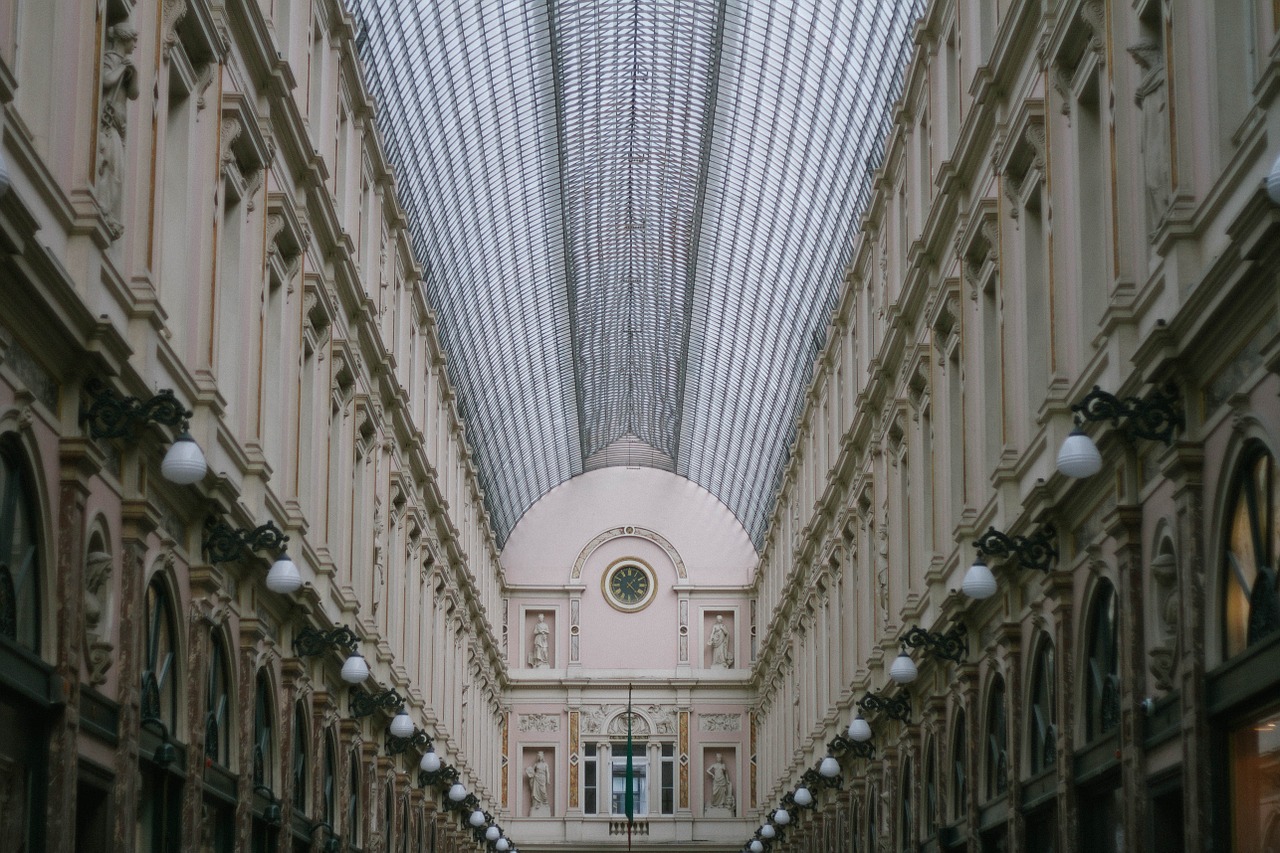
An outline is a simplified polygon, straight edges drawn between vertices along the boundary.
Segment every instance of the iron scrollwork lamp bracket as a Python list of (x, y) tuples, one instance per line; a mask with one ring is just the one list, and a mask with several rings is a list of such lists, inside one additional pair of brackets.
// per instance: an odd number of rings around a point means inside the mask
[(392, 756), (402, 754), (412, 747), (416, 747), (421, 751), (425, 751), (433, 746), (433, 742), (430, 736), (424, 731), (415, 727), (411, 735), (404, 737), (398, 737), (390, 733), (388, 728), (386, 745), (387, 753)]
[(833, 756), (839, 759), (847, 755), (857, 758), (870, 760), (875, 758), (875, 747), (873, 742), (869, 741), (861, 742), (855, 741), (843, 735), (837, 735), (827, 746)]
[(1030, 536), (1010, 536), (992, 526), (981, 537), (973, 543), (981, 554), (999, 559), (1014, 557), (1021, 568), (1048, 572), (1059, 554), (1053, 543), (1057, 530), (1051, 525), (1046, 525)]
[(308, 626), (304, 627), (294, 639), (293, 646), (296, 655), (300, 657), (311, 657), (319, 655), (331, 649), (345, 652), (349, 655), (358, 652), (359, 638), (348, 626), (343, 625), (324, 632)]
[(354, 718), (360, 718), (368, 716), (379, 710), (393, 712), (397, 710), (404, 704), (404, 700), (393, 688), (373, 694), (368, 693), (360, 688), (354, 688), (351, 693), (350, 706), (351, 713)]
[(289, 538), (271, 521), (250, 530), (233, 528), (223, 520), (213, 520), (210, 524), (207, 536), (203, 544), (203, 549), (210, 563), (215, 564), (235, 560), (247, 552), (263, 550), (279, 554), (284, 552)]
[(484, 821), (480, 826), (471, 826), (469, 822), (470, 816), (470, 812), (464, 818), (471, 830), (471, 834), (474, 841), (478, 843), (487, 843), (486, 833), (493, 820), (493, 815), (487, 811), (483, 811)]
[[(842, 781), (839, 775), (829, 778), (824, 776), (814, 768), (810, 768), (801, 776), (801, 783), (812, 792), (821, 788), (840, 789)], [(816, 808), (816, 798), (807, 808)]]
[(937, 658), (962, 664), (968, 652), (966, 629), (962, 624), (958, 624), (950, 632), (931, 632), (916, 625), (903, 637), (903, 643), (912, 648), (925, 650)]
[(461, 813), (464, 822), (471, 813), (479, 807), (479, 799), (473, 793), (468, 793), (461, 801), (453, 801), (447, 796), (443, 798), (442, 809), (447, 812), (458, 811)]
[(418, 781), (419, 787), (431, 786), (446, 789), (456, 783), (459, 778), (459, 773), (456, 768), (447, 763), (442, 763), (440, 769), (433, 772), (423, 770), (419, 770)]
[(877, 711), (884, 711), (889, 718), (897, 720), (905, 724), (910, 724), (911, 709), (909, 701), (904, 693), (890, 698), (882, 693), (867, 693), (857, 704), (864, 712), (871, 713)]
[(253, 793), (261, 793), (266, 799), (268, 803), (263, 812), (263, 817), (264, 821), (272, 826), (280, 826), (282, 818), (282, 808), (279, 799), (276, 798), (272, 789), (264, 784), (259, 783), (254, 786)]
[(1183, 415), (1178, 409), (1178, 398), (1175, 387), (1171, 385), (1158, 389), (1148, 398), (1131, 397), (1121, 398), (1096, 386), (1078, 403), (1070, 407), (1076, 416), (1077, 426), (1084, 421), (1098, 422), (1111, 420), (1113, 427), (1120, 428), (1124, 418), (1123, 428), (1127, 436), (1172, 443), (1174, 431), (1184, 425)]
[(92, 399), (91, 405), (80, 412), (80, 420), (87, 424), (89, 435), (95, 439), (130, 437), (141, 427), (150, 421), (178, 428), (179, 432), (186, 432), (193, 413), (180, 404), (171, 389), (162, 389), (153, 397), (143, 400), (130, 396), (122, 397), (98, 379), (90, 379), (84, 388)]

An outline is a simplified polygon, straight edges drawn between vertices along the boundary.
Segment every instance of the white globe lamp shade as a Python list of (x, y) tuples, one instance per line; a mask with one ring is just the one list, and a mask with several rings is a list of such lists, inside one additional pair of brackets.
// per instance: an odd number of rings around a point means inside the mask
[(501, 836), (501, 830), (496, 826), (490, 825), (485, 833), (485, 838), (490, 842), (496, 842)]
[(793, 795), (795, 802), (802, 807), (807, 807), (813, 804), (813, 796), (807, 788), (803, 787), (798, 787)]
[(510, 847), (509, 841), (505, 838), (500, 837), (494, 844), (496, 850), (500, 853), (506, 853)]
[(485, 821), (485, 816), (483, 811), (477, 809), (471, 813), (468, 819), (470, 825), (475, 828), (478, 828), (484, 825)]
[(281, 594), (291, 594), (298, 591), (302, 585), (302, 580), (299, 569), (286, 553), (282, 552), (273, 563), (269, 570), (266, 580), (266, 585), (269, 590)]
[(412, 736), (415, 728), (412, 720), (408, 713), (402, 708), (393, 719), (389, 727), (391, 735), (398, 738), (407, 738)]
[(872, 736), (872, 731), (870, 726), (859, 712), (850, 724), (847, 733), (850, 739), (856, 742), (865, 742), (870, 740)]
[(827, 755), (821, 762), (818, 769), (819, 775), (825, 778), (830, 779), (839, 776), (840, 772), (840, 765), (837, 759), (831, 755)]
[(982, 558), (978, 557), (967, 571), (962, 583), (962, 591), (970, 597), (979, 600), (989, 598), (997, 593), (998, 587), (994, 576)]
[(773, 839), (776, 835), (776, 829), (770, 824), (763, 824), (760, 829), (760, 834), (763, 839)]
[(368, 678), (370, 672), (367, 662), (359, 652), (354, 652), (346, 659), (341, 670), (341, 676), (344, 682), (351, 684), (360, 684)]
[(447, 796), (450, 801), (456, 802), (460, 802), (466, 797), (467, 792), (464, 786), (460, 783), (454, 783), (447, 792)]
[(419, 764), (420, 770), (429, 773), (434, 773), (439, 771), (442, 765), (441, 757), (433, 750), (428, 750), (422, 757)]
[(790, 815), (786, 810), (781, 808), (776, 810), (773, 816), (775, 824), (782, 826), (786, 826), (791, 820)]
[(202, 479), (207, 471), (207, 464), (204, 454), (189, 433), (181, 432), (166, 453), (161, 463), (161, 475), (171, 482), (182, 485), (192, 484)]
[(751, 853), (763, 853), (764, 847), (763, 843), (757, 839), (753, 839), (748, 846)]
[(891, 679), (898, 684), (909, 684), (918, 678), (918, 668), (904, 648), (890, 666), (889, 674)]
[[(1280, 205), (1280, 155), (1274, 162), (1268, 175), (1265, 182), (1268, 196), (1274, 204)], [(4, 190), (0, 190), (1, 195)]]
[(1056, 462), (1057, 470), (1066, 476), (1077, 478), (1086, 478), (1098, 473), (1102, 467), (1102, 458), (1094, 442), (1080, 429), (1076, 428), (1065, 439), (1059, 451)]

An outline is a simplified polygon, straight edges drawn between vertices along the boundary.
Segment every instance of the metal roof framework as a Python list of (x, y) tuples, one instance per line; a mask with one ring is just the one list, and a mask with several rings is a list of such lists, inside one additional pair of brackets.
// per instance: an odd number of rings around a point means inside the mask
[(729, 507), (761, 548), (804, 396), (883, 149), (923, 0), (353, 0), (363, 61), (404, 205), (499, 544), (538, 497), (584, 470), (588, 459), (637, 459), (637, 453), (601, 453), (615, 443), (653, 448), (652, 458), (709, 490)]

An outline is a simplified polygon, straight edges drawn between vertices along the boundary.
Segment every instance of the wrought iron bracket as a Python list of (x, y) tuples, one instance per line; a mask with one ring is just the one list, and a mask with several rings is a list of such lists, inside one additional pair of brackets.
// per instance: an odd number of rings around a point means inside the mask
[(404, 704), (404, 700), (393, 688), (373, 694), (367, 692), (359, 688), (353, 688), (350, 699), (350, 710), (353, 718), (360, 718), (368, 716), (379, 710), (393, 712), (397, 710)]
[(1114, 428), (1122, 428), (1127, 436), (1172, 443), (1174, 432), (1184, 426), (1184, 417), (1178, 407), (1179, 399), (1176, 387), (1171, 384), (1156, 390), (1148, 398), (1130, 397), (1121, 398), (1103, 390), (1097, 385), (1078, 403), (1070, 408), (1076, 416), (1076, 423), (1111, 421)]
[(263, 817), (264, 821), (272, 826), (280, 826), (282, 818), (282, 808), (279, 799), (275, 797), (274, 793), (270, 787), (260, 783), (255, 785), (253, 790), (254, 794), (261, 793), (267, 801), (267, 806), (263, 811)]
[(452, 812), (456, 811), (460, 812), (464, 821), (479, 805), (479, 801), (474, 794), (469, 793), (461, 800), (456, 802), (450, 799), (446, 796), (443, 800), (442, 805), (442, 809), (447, 812)]
[(162, 389), (153, 397), (143, 400), (133, 397), (122, 397), (108, 386), (97, 379), (89, 379), (84, 388), (92, 400), (89, 408), (80, 410), (80, 422), (87, 424), (89, 435), (94, 439), (130, 437), (146, 423), (153, 422), (178, 428), (179, 432), (186, 432), (193, 413), (180, 404), (171, 389)]
[(431, 738), (424, 730), (415, 728), (412, 734), (402, 738), (391, 734), (388, 728), (386, 746), (388, 755), (401, 755), (411, 747), (415, 747), (424, 752), (434, 744)]
[(300, 657), (314, 657), (330, 650), (343, 651), (349, 655), (357, 652), (360, 639), (346, 624), (324, 632), (306, 625), (293, 640), (293, 647), (296, 655)]
[(906, 646), (917, 649), (922, 649), (937, 658), (962, 664), (968, 652), (967, 635), (965, 627), (958, 623), (950, 632), (931, 632), (915, 624), (902, 639)]
[(857, 704), (864, 712), (871, 713), (877, 711), (884, 711), (888, 717), (910, 725), (911, 710), (909, 700), (905, 694), (889, 697), (882, 693), (867, 693)]
[(1059, 554), (1053, 543), (1057, 531), (1052, 525), (1046, 525), (1030, 536), (1010, 536), (992, 526), (977, 540), (973, 543), (981, 554), (999, 559), (1015, 558), (1021, 568), (1048, 572)]
[(251, 530), (233, 528), (223, 520), (211, 519), (208, 526), (208, 531), (202, 546), (204, 553), (211, 564), (227, 562), (237, 559), (246, 553), (263, 550), (279, 554), (285, 550), (289, 539), (271, 520)]
[(435, 771), (428, 771), (420, 770), (418, 776), (419, 787), (433, 786), (439, 788), (447, 788), (458, 782), (459, 774), (456, 768), (447, 763), (442, 763), (440, 769)]
[[(840, 775), (829, 778), (824, 776), (815, 768), (810, 768), (801, 776), (801, 783), (809, 789), (811, 793), (821, 789), (840, 789), (842, 785), (842, 779)], [(805, 808), (816, 808), (816, 795), (814, 802)]]
[(842, 735), (837, 735), (828, 745), (829, 752), (838, 759), (848, 755), (856, 758), (875, 759), (875, 747), (872, 741), (860, 742), (854, 741)]
[[(471, 830), (471, 834), (474, 841), (478, 843), (488, 843), (485, 835), (490, 824), (492, 824), (493, 816), (490, 812), (484, 811), (484, 822), (481, 826), (477, 827), (470, 826), (469, 821), (470, 813), (466, 814), (463, 819)], [(500, 832), (502, 827), (498, 827)]]

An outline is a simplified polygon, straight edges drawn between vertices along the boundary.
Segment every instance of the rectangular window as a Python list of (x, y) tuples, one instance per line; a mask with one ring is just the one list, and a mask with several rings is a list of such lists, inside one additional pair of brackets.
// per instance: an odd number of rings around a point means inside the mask
[(597, 772), (597, 747), (593, 744), (585, 746), (582, 764), (583, 772), (583, 814), (597, 814), (597, 793), (598, 789)]
[(664, 815), (674, 815), (675, 770), (674, 744), (662, 744), (661, 771), (661, 792), (660, 813)]
[[(613, 755), (611, 761), (611, 815), (625, 815), (626, 755), (626, 745), (625, 742), (613, 745)], [(648, 815), (648, 790), (647, 777), (648, 763), (642, 747), (638, 750), (633, 749), (633, 815), (638, 816)]]

